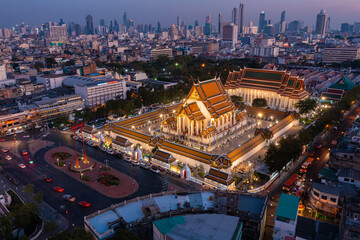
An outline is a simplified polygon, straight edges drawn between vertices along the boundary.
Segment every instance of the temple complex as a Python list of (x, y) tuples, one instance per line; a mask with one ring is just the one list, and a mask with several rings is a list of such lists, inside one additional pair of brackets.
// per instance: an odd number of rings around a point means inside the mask
[(283, 111), (293, 111), (295, 102), (305, 98), (310, 94), (305, 90), (305, 84), (303, 79), (301, 79), (297, 76), (293, 76), (289, 73), (285, 71), (281, 71), (261, 69), (244, 68), (239, 71), (234, 71), (229, 73), (225, 86), (226, 91), (230, 96), (233, 95), (241, 96), (247, 105), (252, 105), (253, 100), (257, 98), (265, 98), (269, 107)]

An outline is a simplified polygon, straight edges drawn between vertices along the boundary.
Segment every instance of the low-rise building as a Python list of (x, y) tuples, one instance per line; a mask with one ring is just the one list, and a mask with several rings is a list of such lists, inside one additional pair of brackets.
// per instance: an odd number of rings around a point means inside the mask
[(360, 207), (359, 209), (360, 202), (360, 198), (358, 197), (350, 197), (345, 199), (345, 202), (342, 211), (340, 225), (340, 235), (342, 240), (355, 240), (360, 239)]
[(110, 79), (112, 80), (108, 80), (91, 83), (83, 84), (75, 84), (75, 93), (80, 95), (84, 99), (86, 107), (94, 107), (104, 105), (107, 101), (117, 99), (117, 98), (122, 99), (126, 99), (126, 82), (123, 80)]
[(39, 83), (44, 84), (45, 88), (47, 91), (58, 87), (62, 87), (63, 80), (65, 79), (67, 75), (65, 74), (55, 74), (51, 75), (45, 75), (37, 76), (37, 83)]
[(326, 63), (340, 63), (346, 61), (353, 61), (359, 59), (360, 59), (360, 48), (356, 47), (340, 47), (336, 48), (325, 48), (323, 52), (323, 62)]
[(214, 188), (225, 190), (235, 190), (235, 181), (229, 174), (218, 170), (213, 168), (210, 168), (209, 172), (204, 176), (204, 182)]

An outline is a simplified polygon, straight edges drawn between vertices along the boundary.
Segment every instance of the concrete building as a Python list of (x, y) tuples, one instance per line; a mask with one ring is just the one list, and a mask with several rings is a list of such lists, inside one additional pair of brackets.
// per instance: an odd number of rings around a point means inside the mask
[(160, 49), (151, 49), (150, 52), (150, 58), (152, 59), (156, 59), (160, 56), (166, 56), (170, 58), (174, 57), (173, 56), (173, 50), (170, 48), (162, 48)]
[(61, 87), (62, 87), (63, 80), (68, 76), (64, 74), (53, 74), (51, 75), (45, 75), (37, 76), (37, 83), (42, 84), (44, 84), (45, 88), (46, 92), (47, 91), (54, 88)]
[(159, 220), (153, 222), (153, 240), (181, 240), (185, 239), (200, 240), (206, 239), (221, 240), (240, 240), (242, 235), (242, 222), (240, 222), (238, 217), (223, 215), (225, 214), (197, 214), (193, 215), (176, 216)]
[(75, 84), (75, 93), (80, 95), (84, 99), (86, 107), (94, 107), (104, 105), (107, 101), (112, 100), (118, 98), (122, 99), (126, 99), (126, 82), (122, 80), (111, 79), (109, 80), (101, 81), (93, 83), (81, 84)]
[(234, 48), (237, 43), (237, 37), (238, 33), (237, 26), (232, 23), (224, 23), (222, 24), (221, 39), (221, 45), (229, 47)]
[(47, 36), (50, 40), (61, 41), (67, 40), (68, 37), (67, 32), (67, 28), (66, 24), (64, 24), (60, 26), (49, 23), (49, 29), (47, 33)]
[(326, 13), (324, 9), (323, 8), (317, 16), (316, 23), (315, 34), (324, 35), (325, 35), (326, 31), (327, 23), (328, 18)]
[(249, 55), (253, 56), (268, 57), (278, 57), (279, 53), (279, 47), (273, 46), (269, 46), (271, 47), (254, 47), (250, 48), (250, 50)]
[(4, 65), (0, 65), (0, 80), (3, 80), (7, 79), (6, 68), (6, 66)]
[(340, 226), (340, 235), (342, 240), (355, 240), (360, 239), (360, 207), (359, 209), (360, 202), (360, 198), (358, 197), (347, 197), (343, 206), (341, 215)]
[(360, 59), (360, 48), (358, 47), (340, 47), (338, 48), (326, 48), (324, 49), (322, 58), (324, 63), (341, 63), (345, 61), (354, 61)]
[(273, 240), (282, 240), (290, 237), (294, 238), (295, 236), (297, 221), (298, 213), (298, 209), (300, 198), (296, 196), (285, 194), (281, 194), (280, 200), (276, 212), (275, 217), (275, 221), (273, 235)]

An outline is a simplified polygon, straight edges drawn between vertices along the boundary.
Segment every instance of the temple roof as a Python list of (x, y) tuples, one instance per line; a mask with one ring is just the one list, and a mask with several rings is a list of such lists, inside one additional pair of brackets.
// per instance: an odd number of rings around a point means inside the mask
[(160, 161), (167, 163), (173, 163), (176, 159), (170, 154), (166, 152), (159, 150), (158, 148), (155, 153), (152, 157), (153, 158), (154, 158)]
[(222, 184), (228, 186), (235, 181), (234, 180), (234, 179), (229, 176), (230, 175), (226, 173), (213, 168), (210, 168), (209, 172), (203, 177), (206, 178), (207, 178), (211, 180)]
[(121, 137), (122, 136), (117, 136), (113, 142), (111, 143), (114, 144), (124, 147), (128, 147), (134, 144), (132, 143), (125, 138)]
[(222, 84), (220, 79), (212, 79), (204, 81), (194, 84), (184, 104), (180, 107), (179, 114), (185, 114), (192, 120), (200, 120), (205, 119), (204, 112), (202, 112), (202, 108), (199, 104), (204, 105), (212, 118), (218, 118), (222, 115), (231, 111), (235, 110), (235, 107), (231, 101)]
[(291, 76), (291, 73), (287, 73), (286, 71), (281, 71), (261, 69), (256, 69), (246, 68), (239, 71), (231, 72), (229, 74), (225, 85), (225, 89), (247, 88), (263, 90), (276, 92), (280, 95), (298, 99), (305, 98), (310, 94), (305, 90), (305, 85), (304, 80), (296, 76)]

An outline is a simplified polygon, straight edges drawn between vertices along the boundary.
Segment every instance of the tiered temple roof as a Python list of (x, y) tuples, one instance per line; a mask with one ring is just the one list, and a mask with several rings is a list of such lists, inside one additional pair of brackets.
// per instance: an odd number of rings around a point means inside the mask
[(234, 182), (234, 179), (229, 176), (230, 175), (226, 173), (213, 168), (210, 168), (209, 173), (204, 176), (204, 178), (207, 178), (211, 180), (222, 184), (228, 186), (233, 182)]
[(286, 71), (278, 71), (274, 70), (256, 69), (246, 68), (239, 71), (230, 72), (225, 85), (225, 89), (247, 88), (263, 90), (276, 92), (282, 96), (286, 96), (291, 98), (300, 99), (308, 96), (309, 94), (305, 89), (305, 84), (303, 79), (301, 79), (297, 76), (291, 76), (291, 73), (287, 73)]
[[(179, 109), (179, 114), (184, 114), (188, 116), (192, 120), (200, 120), (205, 119), (204, 112), (202, 112), (201, 106), (199, 106), (197, 101), (201, 101), (204, 105), (212, 118), (218, 118), (222, 115), (231, 111), (235, 110), (235, 107), (231, 101), (222, 84), (220, 79), (212, 79), (210, 80), (204, 81), (194, 84), (185, 102)], [(187, 103), (189, 102), (187, 100), (194, 100), (194, 102)]]

